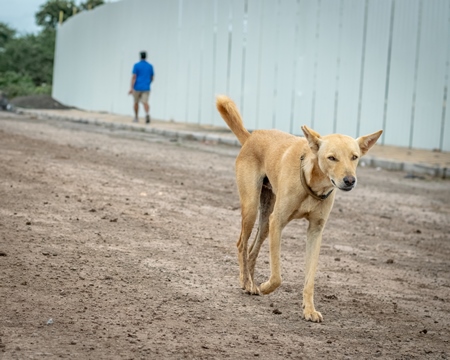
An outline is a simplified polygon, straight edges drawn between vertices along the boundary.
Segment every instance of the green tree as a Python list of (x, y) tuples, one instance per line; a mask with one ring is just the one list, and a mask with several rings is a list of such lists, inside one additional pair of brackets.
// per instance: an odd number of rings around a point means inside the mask
[(61, 10), (63, 14), (63, 22), (75, 13), (84, 10), (89, 10), (94, 8), (105, 3), (103, 0), (87, 0), (78, 7), (73, 0), (47, 0), (47, 2), (40, 6), (39, 11), (35, 15), (36, 20), (36, 24), (43, 27), (44, 29), (49, 28), (55, 29), (59, 22), (60, 16)]
[(55, 39), (55, 29), (45, 29), (37, 35), (29, 34), (8, 42), (5, 46), (0, 58), (0, 72), (14, 72), (18, 74), (29, 76), (37, 87), (43, 84), (51, 84), (52, 80), (53, 63)]
[[(39, 93), (33, 82), (31, 78), (27, 75), (23, 75), (12, 71), (5, 72), (0, 72), (0, 90), (6, 94), (8, 98), (13, 98), (17, 96), (21, 96)], [(45, 91), (41, 91), (40, 93), (45, 93)]]
[(47, 0), (35, 15), (37, 24), (43, 28), (37, 35), (33, 34), (28, 34), (17, 37), (17, 32), (6, 24), (0, 22), (0, 90), (6, 92), (9, 98), (22, 95), (29, 95), (39, 93), (51, 94), (56, 28), (59, 21), (59, 14), (62, 10), (64, 16), (64, 20), (73, 15), (74, 7), (78, 12), (87, 9), (91, 9), (103, 4), (104, 0), (87, 0), (77, 8), (73, 0)]
[(105, 1), (101, 0), (88, 0), (83, 3), (80, 4), (79, 9), (80, 10), (90, 10), (100, 5), (103, 5)]
[(60, 11), (64, 12), (63, 13), (63, 21), (73, 15), (74, 9), (78, 10), (73, 0), (49, 0), (40, 7), (39, 11), (35, 14), (36, 24), (43, 27), (45, 29), (52, 28), (50, 29), (55, 29), (59, 21)]
[(15, 37), (16, 33), (16, 31), (8, 26), (7, 24), (0, 22), (0, 48), (3, 48), (6, 44), (7, 43)]

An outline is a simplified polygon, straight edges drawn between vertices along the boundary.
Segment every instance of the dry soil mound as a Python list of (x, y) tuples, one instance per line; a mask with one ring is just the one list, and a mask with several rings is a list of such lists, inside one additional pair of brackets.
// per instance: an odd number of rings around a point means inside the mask
[(39, 109), (66, 109), (71, 108), (62, 104), (48, 95), (33, 95), (29, 96), (24, 96), (13, 98), (10, 102), (13, 106), (18, 107), (24, 108)]

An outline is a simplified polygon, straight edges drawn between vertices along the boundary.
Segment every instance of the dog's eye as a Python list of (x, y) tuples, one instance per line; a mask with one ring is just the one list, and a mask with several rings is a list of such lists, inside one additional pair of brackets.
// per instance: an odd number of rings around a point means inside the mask
[(358, 156), (357, 155), (353, 155), (351, 159), (353, 160), (353, 161), (358, 159)]
[(329, 155), (328, 160), (333, 161), (337, 161), (337, 160), (334, 156), (330, 156)]

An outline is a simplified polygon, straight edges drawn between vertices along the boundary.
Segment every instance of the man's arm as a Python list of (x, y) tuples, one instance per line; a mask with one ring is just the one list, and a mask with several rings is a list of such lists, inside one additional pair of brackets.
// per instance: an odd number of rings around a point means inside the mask
[(150, 84), (153, 82), (154, 78), (154, 70), (153, 65), (150, 64), (151, 69)]
[(131, 80), (131, 86), (129, 92), (129, 94), (132, 94), (136, 80), (136, 74), (133, 74)]

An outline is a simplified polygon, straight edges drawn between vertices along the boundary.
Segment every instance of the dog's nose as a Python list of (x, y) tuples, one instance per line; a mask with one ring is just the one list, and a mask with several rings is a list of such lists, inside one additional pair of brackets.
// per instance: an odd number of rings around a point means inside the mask
[(356, 181), (356, 178), (353, 176), (345, 176), (343, 180), (346, 186), (354, 186)]

